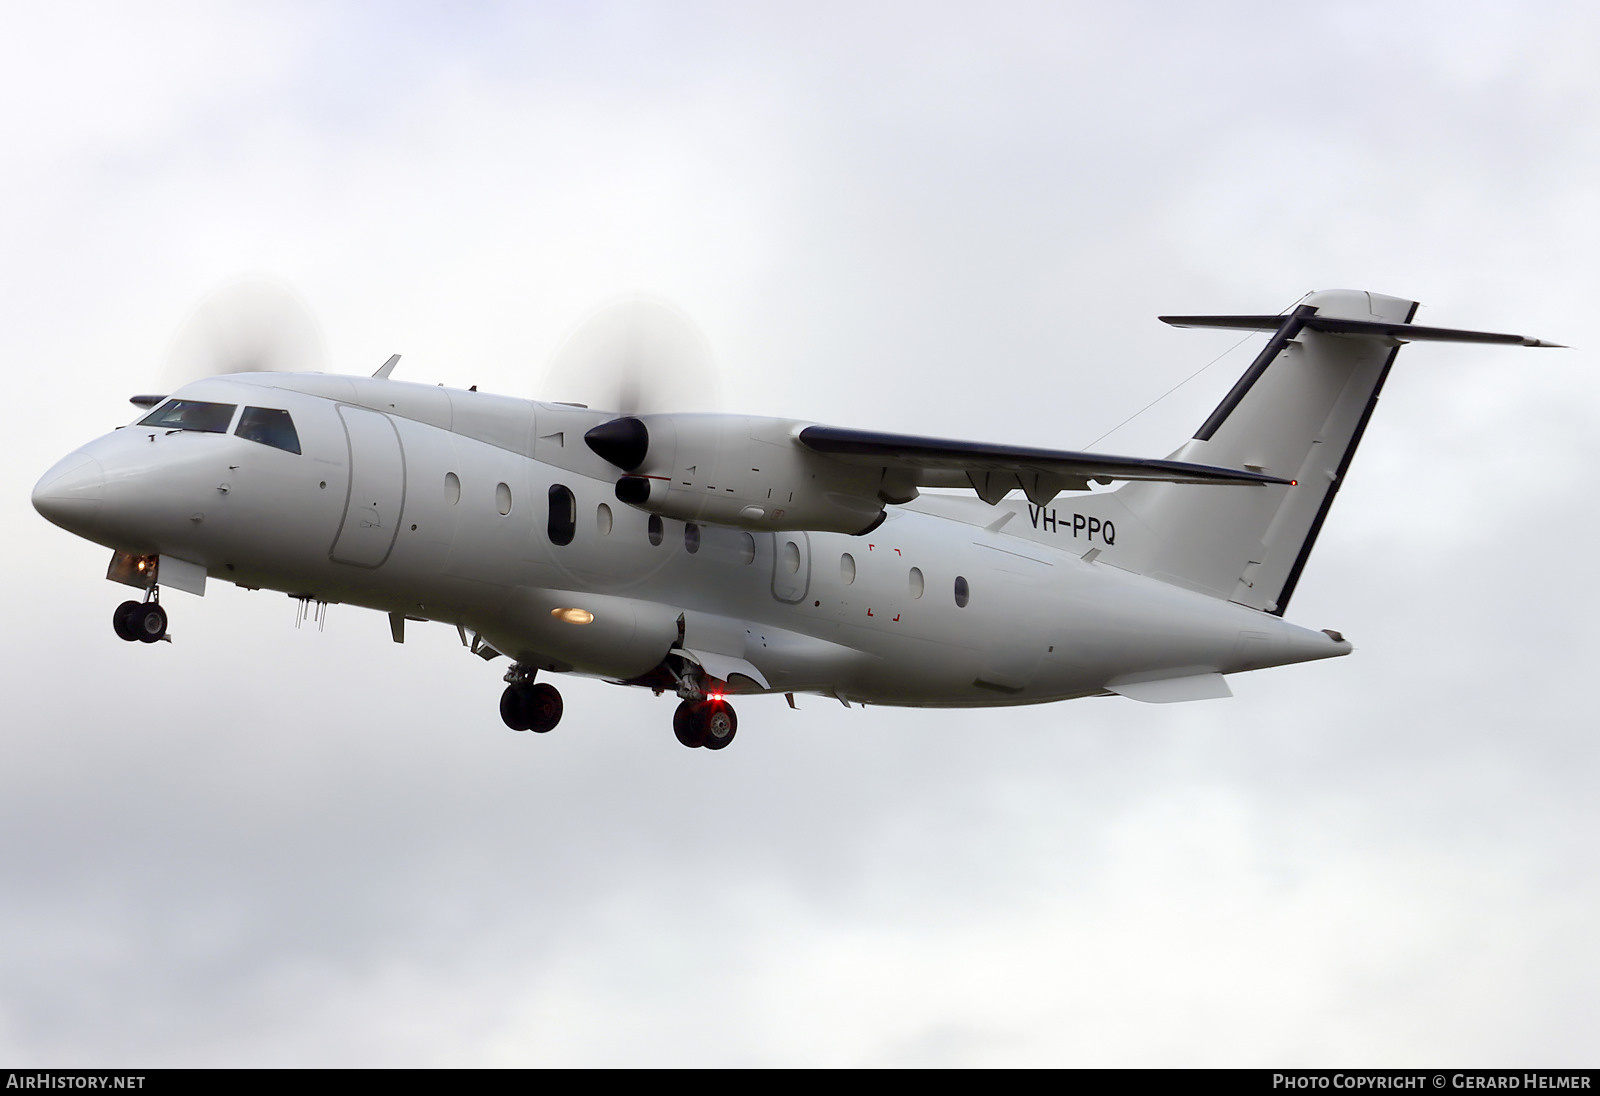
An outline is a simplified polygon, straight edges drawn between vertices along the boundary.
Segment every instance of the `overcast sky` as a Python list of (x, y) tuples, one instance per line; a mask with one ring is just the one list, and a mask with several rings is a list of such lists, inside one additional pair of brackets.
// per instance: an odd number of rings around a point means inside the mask
[[(18, 1065), (1586, 1065), (1600, 1048), (1600, 809), (1596, 805), (1594, 490), (1600, 399), (1592, 328), (1600, 281), (1600, 20), (1589, 3), (908, 4), (53, 4), (0, 19), (0, 359), (14, 411), (0, 510), (17, 573), (0, 654), (0, 1061)], [(1314, 288), (1359, 287), (1422, 300), (1418, 322), (1511, 331), (1575, 345), (1561, 352), (1418, 346), (1404, 351), (1288, 616), (1351, 637), (1353, 657), (1234, 677), (1234, 700), (1151, 707), (1116, 697), (1009, 711), (846, 710), (820, 698), (742, 700), (740, 740), (720, 755), (682, 749), (669, 732), (672, 701), (584, 680), (564, 681), (565, 721), (548, 737), (509, 733), (496, 716), (502, 667), (469, 656), (445, 626), (415, 626), (396, 647), (380, 614), (334, 605), (320, 633), (282, 595), (223, 587), (167, 599), (175, 642), (134, 649), (113, 637), (105, 552), (45, 523), (27, 504), (32, 484), (61, 454), (129, 419), (189, 310), (211, 288), (251, 271), (286, 279), (317, 313), (333, 369), (365, 374), (399, 351), (401, 378), (537, 396), (549, 356), (584, 313), (620, 292), (652, 291), (695, 316), (722, 365), (727, 409), (929, 434), (1083, 448), (1230, 347), (1237, 336), (1165, 329), (1161, 312), (1273, 312)], [(1244, 345), (1096, 448), (1159, 457), (1187, 437), (1250, 359)]]

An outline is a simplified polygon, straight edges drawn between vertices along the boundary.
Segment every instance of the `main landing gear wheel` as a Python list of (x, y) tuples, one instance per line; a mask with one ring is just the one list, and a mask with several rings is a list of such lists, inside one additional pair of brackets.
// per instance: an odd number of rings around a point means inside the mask
[(564, 712), (564, 705), (558, 689), (547, 683), (509, 685), (502, 694), (500, 710), (503, 721), (513, 730), (546, 733), (558, 724)]
[(724, 749), (735, 737), (737, 725), (736, 715), (731, 705), (719, 700), (683, 701), (675, 711), (673, 722), (675, 734), (681, 744), (691, 748), (703, 747), (714, 750)]

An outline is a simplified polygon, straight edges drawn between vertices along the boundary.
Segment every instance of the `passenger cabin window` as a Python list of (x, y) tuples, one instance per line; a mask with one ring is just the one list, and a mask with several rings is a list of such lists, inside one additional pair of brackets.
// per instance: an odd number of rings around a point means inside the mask
[(701, 533), (698, 525), (692, 522), (686, 524), (684, 532), (686, 551), (690, 554), (698, 553), (701, 543)]
[(970, 593), (968, 581), (962, 576), (957, 576), (954, 582), (954, 599), (957, 606), (963, 609), (969, 603)]
[(548, 491), (549, 513), (547, 528), (548, 536), (552, 543), (561, 546), (569, 545), (574, 538), (576, 527), (576, 507), (575, 498), (571, 490), (565, 486), (557, 484), (551, 486)]
[(157, 409), (140, 421), (138, 425), (189, 431), (226, 433), (237, 405), (174, 399), (161, 404)]
[(247, 406), (242, 413), (239, 424), (235, 431), (237, 436), (283, 450), (297, 455), (302, 453), (296, 430), (289, 413), (285, 410), (251, 407)]
[(664, 523), (659, 515), (650, 514), (647, 525), (647, 534), (649, 542), (652, 546), (660, 546), (664, 538)]

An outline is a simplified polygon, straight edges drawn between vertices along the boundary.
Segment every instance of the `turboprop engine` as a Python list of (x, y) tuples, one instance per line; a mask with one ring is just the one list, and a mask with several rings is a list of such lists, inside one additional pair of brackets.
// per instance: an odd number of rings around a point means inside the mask
[(882, 521), (886, 502), (905, 502), (917, 495), (914, 485), (895, 490), (886, 484), (884, 469), (845, 463), (807, 448), (797, 437), (810, 423), (794, 420), (707, 413), (674, 413), (616, 417), (589, 430), (583, 437), (591, 450), (626, 473), (615, 486), (618, 500), (653, 513), (686, 521), (706, 521), (756, 530), (817, 530), (856, 534), (866, 533)]

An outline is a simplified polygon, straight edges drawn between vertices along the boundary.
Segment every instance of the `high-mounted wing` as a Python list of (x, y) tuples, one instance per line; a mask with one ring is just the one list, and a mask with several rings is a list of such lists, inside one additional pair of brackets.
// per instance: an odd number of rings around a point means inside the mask
[(860, 535), (886, 520), (886, 506), (911, 502), (923, 487), (970, 488), (992, 506), (1016, 489), (1042, 507), (1062, 491), (1087, 491), (1091, 482), (1142, 480), (1187, 484), (1244, 485), (1290, 485), (1294, 482), (1247, 464), (1244, 468), (983, 443), (840, 428), (792, 420), (716, 414), (677, 413), (615, 417), (588, 427), (583, 436), (587, 449), (624, 473), (614, 486), (617, 500), (661, 516), (689, 522), (712, 522), (746, 529), (832, 531)]
[(1259, 472), (1166, 460), (1117, 456), (904, 435), (817, 425), (802, 428), (797, 436), (801, 444), (812, 451), (852, 465), (884, 469), (884, 484), (894, 486), (895, 493), (910, 498), (918, 487), (972, 487), (987, 503), (998, 503), (1009, 491), (1020, 488), (1035, 505), (1046, 505), (1060, 490), (1087, 490), (1091, 480), (1103, 484), (1118, 480), (1142, 480), (1192, 484), (1240, 485), (1289, 484), (1293, 481)]

